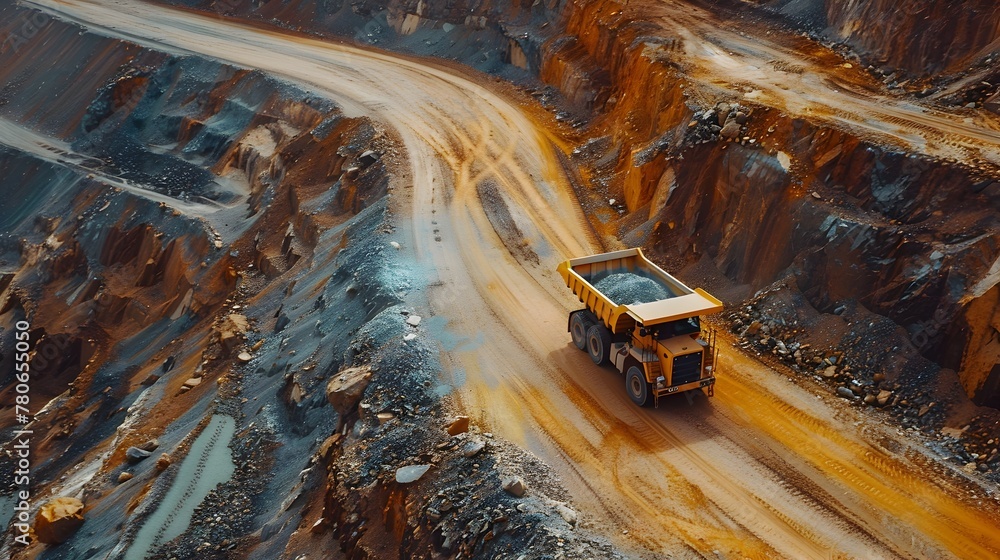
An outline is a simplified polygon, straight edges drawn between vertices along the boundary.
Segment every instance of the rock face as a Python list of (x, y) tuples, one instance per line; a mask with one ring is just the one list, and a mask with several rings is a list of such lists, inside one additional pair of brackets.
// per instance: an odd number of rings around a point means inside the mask
[(341, 418), (347, 416), (356, 410), (363, 393), (371, 378), (371, 370), (367, 366), (346, 368), (338, 373), (327, 384), (326, 393), (327, 399), (333, 406)]
[(1000, 36), (1000, 6), (994, 0), (964, 0), (960, 2), (930, 2), (923, 0), (826, 0), (826, 14), (831, 30), (837, 35), (874, 58), (919, 74), (952, 70)]
[(227, 356), (230, 353), (242, 342), (242, 338), (248, 330), (249, 326), (246, 316), (239, 314), (229, 314), (217, 328), (217, 332), (224, 351)]
[(70, 539), (84, 523), (83, 509), (85, 505), (80, 499), (69, 497), (57, 497), (41, 507), (36, 517), (34, 531), (39, 541), (50, 544), (60, 544)]
[[(247, 415), (271, 415), (279, 376), (249, 376), (246, 390), (230, 377), (251, 321), (267, 322), (279, 310), (288, 333), (302, 322), (305, 308), (331, 325), (352, 325), (319, 341), (322, 371), (335, 371), (360, 320), (338, 321), (340, 313), (360, 318), (390, 298), (373, 292), (370, 273), (358, 279), (343, 271), (333, 280), (341, 293), (350, 279), (364, 297), (326, 311), (306, 286), (323, 286), (339, 266), (330, 265), (328, 229), (367, 209), (365, 220), (379, 223), (392, 159), (384, 156), (348, 178), (342, 167), (369, 149), (386, 155), (391, 144), (364, 118), (345, 117), (334, 103), (263, 75), (192, 56), (172, 56), (99, 36), (8, 2), (0, 6), (0, 35), (21, 41), (16, 48), (0, 48), (0, 82), (4, 87), (0, 126), (29, 131), (67, 157), (58, 161), (45, 150), (0, 149), (0, 175), (5, 198), (0, 203), (0, 324), (0, 353), (8, 356), (16, 322), (30, 316), (34, 343), (32, 398), (53, 403), (53, 414), (36, 418), (41, 446), (32, 450), (39, 497), (77, 465), (91, 463), (93, 450), (114, 451), (115, 462), (125, 464), (127, 442), (142, 444), (127, 453), (141, 479), (88, 499), (87, 521), (96, 536), (75, 553), (87, 557), (107, 557), (129, 520), (122, 505), (140, 502), (149, 485), (169, 485), (173, 477), (149, 477), (147, 473), (168, 463), (152, 450), (177, 449), (169, 434), (178, 418), (199, 415), (213, 398), (234, 410), (251, 399), (262, 403)], [(330, 408), (323, 406), (325, 378), (303, 367), (299, 383), (311, 397), (287, 429), (253, 435), (234, 447), (242, 454), (241, 471), (225, 499), (234, 512), (250, 511), (246, 497), (277, 472), (289, 472), (287, 494), (309, 461), (312, 436), (336, 426)], [(36, 532), (53, 543), (69, 535), (82, 518), (54, 505), (40, 514)], [(322, 259), (296, 289), (294, 275), (270, 283), (323, 241)], [(254, 532), (242, 512), (237, 523), (214, 524), (213, 545)], [(193, 551), (204, 539), (193, 537), (173, 545), (166, 557), (219, 557), (223, 550)], [(11, 391), (13, 360), (0, 360), (4, 391)], [(279, 309), (282, 299), (303, 295), (304, 310)], [(177, 389), (190, 376), (189, 388), (180, 397), (162, 393), (167, 386)], [(277, 346), (251, 349), (255, 360), (271, 348), (269, 367), (278, 354)], [(280, 503), (252, 506), (265, 520)], [(267, 288), (263, 304), (248, 304), (247, 297)], [(129, 479), (115, 463), (109, 482)], [(150, 384), (155, 398), (134, 400)], [(161, 434), (163, 447), (156, 447), (147, 434)], [(51, 551), (42, 555), (63, 558), (70, 552)], [(365, 272), (368, 264), (344, 269)]]
[(151, 451), (147, 451), (138, 447), (129, 447), (126, 451), (126, 458), (128, 462), (133, 464), (141, 461), (145, 459), (151, 455)]

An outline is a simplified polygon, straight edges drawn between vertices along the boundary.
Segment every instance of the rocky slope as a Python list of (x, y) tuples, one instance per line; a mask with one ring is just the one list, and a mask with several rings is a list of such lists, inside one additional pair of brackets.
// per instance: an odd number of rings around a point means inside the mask
[[(17, 488), (31, 491), (34, 545), (22, 547), (8, 531), (1, 555), (28, 558), (263, 558), (315, 556), (382, 559), (389, 547), (404, 556), (496, 554), (529, 548), (528, 559), (556, 552), (616, 556), (606, 545), (575, 530), (576, 517), (565, 494), (531, 457), (475, 427), (451, 430), (446, 386), (437, 381), (437, 363), (413, 310), (403, 300), (422, 301), (410, 256), (392, 244), (393, 221), (388, 209), (398, 148), (395, 140), (367, 118), (347, 118), (335, 104), (268, 77), (195, 57), (176, 57), (100, 37), (5, 2), (0, 33), (20, 42), (1, 53), (0, 174), (6, 196), (0, 204), (2, 230), (2, 354), (12, 356), (18, 321), (31, 323), (32, 477), (28, 487), (14, 481), (14, 407), (3, 407), (5, 456), (0, 459), (5, 514)], [(365, 382), (346, 397), (327, 384), (349, 368), (365, 370)], [(14, 361), (0, 362), (3, 402), (12, 404), (17, 393)], [(406, 476), (406, 466), (428, 472)]]
[[(639, 25), (625, 18), (608, 19), (598, 10), (579, 12), (566, 26), (570, 32), (593, 29), (576, 64), (608, 68), (607, 98), (616, 102), (605, 110), (601, 136), (589, 147), (594, 161), (612, 177), (604, 197), (624, 201), (622, 217), (609, 220), (626, 243), (649, 244), (666, 259), (692, 265), (706, 260), (727, 280), (754, 292), (790, 274), (810, 306), (828, 314), (853, 301), (903, 327), (913, 344), (892, 345), (911, 355), (920, 354), (958, 373), (969, 395), (981, 403), (992, 403), (996, 396), (986, 386), (995, 352), (979, 333), (992, 329), (994, 277), (998, 215), (992, 194), (1000, 185), (994, 174), (905, 152), (853, 134), (746, 101), (729, 91), (692, 91), (688, 76), (671, 66), (669, 51), (653, 50), (648, 40), (638, 49)], [(555, 75), (541, 77), (566, 87)], [(893, 377), (906, 369), (893, 367)]]
[[(570, 554), (612, 555), (605, 545), (571, 530), (576, 516), (563, 493), (529, 457), (482, 432), (453, 430), (431, 343), (426, 341), (411, 300), (421, 287), (407, 253), (392, 246), (394, 221), (387, 209), (396, 143), (373, 122), (345, 117), (336, 106), (258, 74), (194, 58), (178, 58), (95, 37), (42, 17), (28, 38), (32, 13), (5, 4), (3, 36), (22, 38), (2, 53), (4, 137), (18, 140), (0, 159), (7, 197), (2, 210), (4, 353), (17, 320), (32, 321), (38, 400), (56, 399), (32, 426), (43, 436), (36, 473), (42, 495), (80, 494), (89, 508), (83, 530), (62, 546), (23, 552), (53, 558), (128, 557), (131, 541), (152, 519), (163, 523), (158, 556), (292, 557), (338, 550), (353, 558), (508, 555), (534, 543), (529, 559), (564, 549)], [(804, 376), (814, 376), (857, 405), (893, 410), (903, 425), (963, 435), (947, 445), (957, 461), (996, 475), (997, 414), (970, 404), (1000, 406), (997, 218), (995, 169), (976, 158), (948, 161), (756, 100), (741, 86), (706, 83), (685, 60), (686, 39), (638, 6), (609, 2), (314, 2), (189, 3), (197, 8), (459, 61), (516, 80), (578, 130), (580, 143), (569, 157), (584, 170), (579, 196), (606, 244), (642, 245), (662, 263), (722, 296), (735, 309), (730, 324), (748, 346), (770, 354)], [(825, 15), (853, 45), (915, 72), (962, 65), (975, 53), (944, 49), (917, 34), (917, 19), (902, 20), (889, 45), (859, 34), (851, 22), (886, 9), (877, 3), (829, 3)], [(198, 491), (189, 476), (200, 458), (226, 448), (237, 469), (195, 509), (181, 538), (169, 540), (172, 519), (154, 506), (177, 487)], [(978, 50), (989, 44), (989, 17), (956, 25), (958, 42)], [(13, 396), (12, 363), (1, 363), (6, 403)], [(837, 54), (815, 46), (817, 59), (843, 63)], [(212, 416), (234, 419), (231, 445), (222, 424)], [(62, 60), (57, 73), (31, 60)], [(517, 497), (517, 477), (527, 482), (527, 497)], [(720, 18), (738, 18), (723, 5)]]
[(980, 57), (986, 56), (1000, 47), (1000, 6), (988, 0), (978, 0), (959, 2), (928, 2), (920, 0), (888, 1), (882, 0), (826, 0), (825, 13), (830, 29), (835, 35), (871, 57), (873, 61), (917, 75), (945, 74), (963, 69)]
[[(883, 369), (893, 379), (915, 369), (900, 364), (914, 359), (946, 377), (957, 375), (967, 394), (979, 404), (997, 404), (997, 350), (989, 340), (997, 324), (995, 267), (1000, 251), (995, 242), (999, 226), (994, 194), (1000, 185), (995, 169), (973, 161), (946, 161), (913, 153), (868, 137), (744, 99), (740, 92), (697, 84), (684, 64), (684, 42), (650, 19), (647, 7), (597, 1), (524, 5), (481, 2), (468, 6), (431, 2), (391, 2), (383, 9), (363, 3), (344, 6), (314, 23), (298, 16), (290, 22), (323, 33), (340, 33), (337, 22), (352, 18), (389, 22), (380, 41), (396, 48), (448, 56), (446, 52), (418, 44), (506, 45), (507, 66), (485, 65), (483, 69), (510, 74), (518, 66), (559, 92), (565, 116), (592, 112), (585, 145), (577, 153), (577, 163), (591, 166), (596, 191), (588, 192), (599, 228), (629, 245), (645, 245), (676, 266), (691, 266), (733, 287), (732, 302), (790, 276), (802, 303), (824, 314), (855, 303), (902, 328), (887, 357), (867, 364), (872, 371)], [(908, 69), (945, 70), (986, 48), (996, 37), (996, 7), (976, 4), (963, 11), (915, 6), (897, 13), (878, 2), (827, 2), (830, 25), (842, 25), (840, 34)], [(236, 14), (262, 19), (273, 10), (268, 3)], [(869, 33), (874, 27), (847, 23), (872, 20), (892, 27), (893, 33)], [(955, 35), (926, 33), (927, 18)], [(715, 7), (721, 18), (732, 17), (725, 4)], [(474, 63), (479, 55), (466, 52), (459, 59)], [(544, 102), (551, 97), (542, 86), (536, 93)], [(833, 344), (850, 347), (851, 338)], [(612, 209), (600, 201), (617, 200)], [(835, 52), (820, 55), (835, 61)], [(877, 46), (886, 39), (900, 43)]]
[[(399, 2), (343, 5), (314, 20), (284, 11), (288, 24), (324, 34), (344, 34), (342, 22), (355, 21), (355, 29), (378, 29), (380, 33), (352, 37), (405, 50), (453, 57), (482, 69), (523, 80), (534, 76), (536, 96), (579, 126), (585, 122), (575, 115), (591, 114), (575, 162), (589, 168), (593, 189), (581, 192), (599, 230), (627, 245), (644, 245), (672, 266), (719, 287), (730, 302), (737, 302), (766, 287), (778, 285), (793, 295), (784, 300), (793, 313), (806, 312), (847, 326), (815, 330), (811, 336), (834, 351), (847, 353), (870, 382), (875, 374), (913, 393), (913, 402), (948, 401), (959, 425), (980, 413), (965, 405), (967, 396), (980, 405), (1000, 405), (999, 349), (991, 340), (999, 327), (996, 277), (998, 218), (995, 196), (1000, 181), (995, 168), (975, 159), (946, 161), (744, 98), (741, 92), (697, 82), (685, 60), (685, 42), (647, 6), (594, 1), (533, 4)], [(913, 73), (950, 71), (988, 54), (997, 33), (997, 8), (983, 3), (962, 11), (914, 3), (903, 10), (877, 2), (827, 2), (822, 12), (811, 4), (775, 5), (787, 15), (818, 14), (837, 36), (860, 51), (860, 56), (890, 67), (873, 68), (872, 83), (883, 81), (897, 67)], [(273, 2), (239, 9), (233, 15), (254, 18), (282, 17)], [(849, 328), (870, 315), (884, 321), (889, 334), (874, 336), (876, 329)], [(953, 100), (984, 99), (985, 88), (975, 83)], [(487, 65), (479, 50), (499, 47), (505, 55)], [(712, 6), (720, 19), (741, 17), (724, 3)], [(821, 49), (812, 55), (836, 64), (839, 54)], [(859, 318), (843, 318), (848, 309), (858, 309)], [(927, 33), (927, 21), (946, 32)], [(762, 11), (760, 25), (775, 25)], [(321, 13), (315, 6), (301, 13)]]

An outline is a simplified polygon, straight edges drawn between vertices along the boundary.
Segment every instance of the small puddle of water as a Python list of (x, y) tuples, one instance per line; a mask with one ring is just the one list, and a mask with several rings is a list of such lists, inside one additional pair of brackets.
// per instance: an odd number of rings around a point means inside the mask
[(228, 480), (236, 470), (228, 445), (235, 432), (235, 421), (229, 416), (215, 415), (204, 430), (193, 443), (171, 487), (156, 510), (145, 522), (125, 556), (125, 560), (142, 560), (150, 551), (182, 534), (188, 527), (195, 508), (218, 485)]

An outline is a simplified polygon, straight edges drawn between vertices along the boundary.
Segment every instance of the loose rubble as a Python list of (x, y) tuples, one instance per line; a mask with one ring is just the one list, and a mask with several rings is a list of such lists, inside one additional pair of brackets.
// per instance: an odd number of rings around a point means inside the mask
[(670, 298), (672, 295), (665, 286), (652, 279), (631, 273), (617, 273), (608, 275), (594, 283), (594, 287), (603, 293), (615, 303), (626, 305), (642, 304)]

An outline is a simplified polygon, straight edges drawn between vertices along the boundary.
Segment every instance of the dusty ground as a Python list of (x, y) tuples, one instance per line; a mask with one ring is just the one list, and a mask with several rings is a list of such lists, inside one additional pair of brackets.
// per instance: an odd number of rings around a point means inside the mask
[[(411, 190), (397, 201), (409, 231), (404, 245), (414, 250), (433, 287), (431, 324), (441, 342), (451, 381), (460, 386), (459, 403), (480, 424), (539, 455), (556, 469), (584, 515), (582, 525), (616, 536), (619, 545), (641, 557), (721, 555), (748, 558), (913, 557), (993, 558), (1000, 554), (1000, 510), (995, 493), (961, 474), (936, 464), (915, 440), (871, 422), (840, 400), (818, 397), (786, 380), (786, 376), (726, 345), (715, 400), (675, 398), (657, 410), (638, 409), (629, 403), (614, 372), (597, 368), (570, 344), (565, 330), (566, 312), (577, 307), (553, 270), (561, 259), (602, 249), (574, 198), (550, 123), (482, 78), (471, 78), (419, 61), (228, 23), (213, 18), (127, 1), (42, 1), (32, 3), (105, 33), (164, 50), (193, 52), (266, 71), (306, 85), (358, 114), (370, 114), (396, 129), (409, 154)], [(796, 53), (781, 42), (763, 45), (721, 28), (696, 9), (666, 14), (682, 39), (685, 60), (703, 70), (698, 78), (727, 87), (737, 84), (748, 98), (856, 129), (916, 151), (992, 166), (1000, 165), (999, 136), (994, 122), (976, 122), (877, 95), (846, 69)], [(498, 184), (505, 200), (483, 207), (477, 186), (488, 179)], [(769, 71), (776, 59), (803, 71)]]
[(755, 21), (749, 17), (720, 21), (718, 16), (692, 3), (656, 2), (629, 2), (627, 14), (639, 14), (654, 21), (678, 40), (662, 55), (683, 65), (693, 79), (703, 84), (711, 84), (727, 92), (738, 91), (747, 101), (785, 110), (793, 114), (843, 127), (858, 135), (905, 150), (948, 160), (966, 162), (995, 172), (1000, 166), (1000, 121), (995, 114), (983, 111), (946, 112), (934, 107), (932, 98), (925, 104), (891, 91), (881, 82), (875, 80), (856, 57), (846, 58), (801, 36), (773, 29), (773, 22)]

